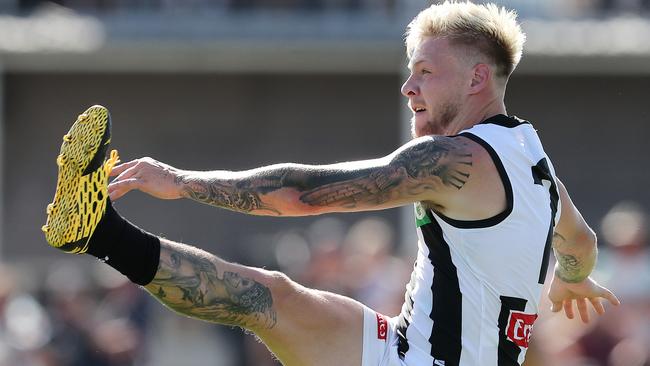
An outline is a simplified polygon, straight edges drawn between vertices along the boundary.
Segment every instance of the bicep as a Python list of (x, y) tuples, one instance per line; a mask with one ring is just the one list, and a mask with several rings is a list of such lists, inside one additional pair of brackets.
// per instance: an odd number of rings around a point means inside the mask
[(338, 164), (316, 168), (307, 168), (301, 173), (296, 172), (288, 175), (284, 181), (284, 187), (297, 189), (282, 190), (285, 196), (297, 200), (297, 204), (314, 209), (315, 213), (376, 210), (394, 207), (418, 201), (429, 201), (436, 202), (441, 195), (450, 194), (461, 189), (467, 181), (472, 163), (472, 157), (466, 142), (463, 138), (438, 137), (428, 136), (411, 141), (386, 157), (379, 159)]

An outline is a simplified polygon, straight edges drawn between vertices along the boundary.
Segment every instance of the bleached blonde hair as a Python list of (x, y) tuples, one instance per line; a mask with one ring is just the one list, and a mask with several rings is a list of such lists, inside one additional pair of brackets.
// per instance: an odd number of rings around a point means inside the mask
[(496, 67), (496, 75), (507, 78), (514, 70), (521, 58), (525, 36), (517, 20), (517, 12), (492, 4), (474, 4), (467, 1), (448, 0), (443, 3), (433, 5), (419, 13), (407, 27), (406, 36), (407, 55), (410, 59), (418, 45), (427, 37), (437, 38), (442, 37), (447, 38), (452, 44), (470, 47), (478, 51), (489, 59)]

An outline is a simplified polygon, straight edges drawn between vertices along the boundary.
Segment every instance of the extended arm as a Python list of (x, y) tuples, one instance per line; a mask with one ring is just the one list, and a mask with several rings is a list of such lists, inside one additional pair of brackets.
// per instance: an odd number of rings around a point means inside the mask
[(436, 137), (429, 136), (413, 140), (385, 158), (327, 165), (279, 164), (241, 172), (218, 171), (198, 172), (180, 170), (148, 158), (131, 161), (115, 168), (113, 175), (119, 174), (109, 187), (111, 198), (116, 199), (132, 189), (139, 189), (160, 198), (189, 198), (202, 203), (241, 212), (258, 215), (299, 216), (335, 212), (373, 210), (394, 207), (411, 202), (424, 200), (432, 201), (448, 192), (458, 191), (466, 182), (471, 172), (472, 156), (463, 138)]
[(597, 257), (596, 236), (572, 202), (564, 185), (558, 180), (560, 198), (562, 207), (560, 220), (556, 226), (553, 241), (553, 248), (557, 262), (555, 267), (554, 276), (549, 292), (549, 297), (553, 304), (551, 309), (556, 313), (563, 308), (568, 318), (572, 319), (574, 315), (573, 301), (575, 301), (581, 318), (584, 322), (588, 322), (587, 300), (591, 303), (598, 314), (603, 314), (605, 310), (600, 299), (604, 298), (614, 305), (621, 303), (612, 292), (601, 286), (589, 277), (595, 266)]

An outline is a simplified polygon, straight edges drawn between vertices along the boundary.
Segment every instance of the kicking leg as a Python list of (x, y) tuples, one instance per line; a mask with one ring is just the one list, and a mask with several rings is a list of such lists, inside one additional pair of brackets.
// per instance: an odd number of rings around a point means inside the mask
[(179, 313), (211, 322), (239, 326), (255, 333), (285, 365), (361, 365), (363, 306), (352, 299), (330, 293), (309, 289), (297, 284), (281, 273), (229, 263), (211, 254), (193, 247), (162, 239), (158, 269), (154, 278), (145, 288), (155, 297), (170, 308)]
[(292, 281), (280, 273), (228, 263), (211, 254), (196, 248), (158, 238), (137, 228), (114, 211), (106, 193), (109, 173), (118, 160), (117, 152), (112, 152), (109, 159), (105, 158), (110, 141), (111, 120), (107, 109), (101, 106), (93, 106), (82, 113), (65, 136), (57, 162), (59, 171), (54, 200), (47, 208), (47, 223), (42, 227), (49, 245), (66, 252), (93, 255), (124, 274), (133, 282), (143, 286), (154, 296), (173, 310), (189, 316), (217, 323), (239, 326), (255, 333), (285, 365), (338, 366), (359, 366), (361, 362), (364, 310), (362, 305), (352, 299), (329, 293), (306, 288)]

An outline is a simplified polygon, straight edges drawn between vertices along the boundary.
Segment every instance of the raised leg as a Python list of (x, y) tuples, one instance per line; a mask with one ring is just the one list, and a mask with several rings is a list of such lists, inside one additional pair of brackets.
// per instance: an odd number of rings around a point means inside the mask
[(308, 289), (292, 281), (281, 273), (229, 263), (211, 254), (193, 247), (161, 239), (134, 226), (116, 213), (107, 197), (107, 185), (109, 173), (118, 160), (117, 152), (112, 152), (109, 159), (105, 157), (110, 141), (111, 120), (107, 109), (101, 106), (92, 106), (80, 115), (64, 138), (58, 161), (59, 173), (54, 200), (47, 208), (47, 221), (43, 228), (46, 240), (51, 246), (67, 252), (93, 255), (127, 276), (133, 282), (142, 285), (155, 297), (170, 308), (182, 314), (212, 322), (238, 326), (254, 332), (285, 365), (338, 366), (360, 366), (363, 338), (363, 306), (354, 300), (330, 293)]
[(211, 322), (242, 327), (255, 333), (279, 359), (285, 365), (320, 365), (361, 366), (363, 315), (363, 306), (352, 299), (326, 292), (306, 288), (294, 282), (282, 273), (229, 263), (209, 253), (193, 247), (161, 239), (161, 249), (158, 270), (152, 282), (145, 287), (151, 294), (171, 309), (182, 314)]

